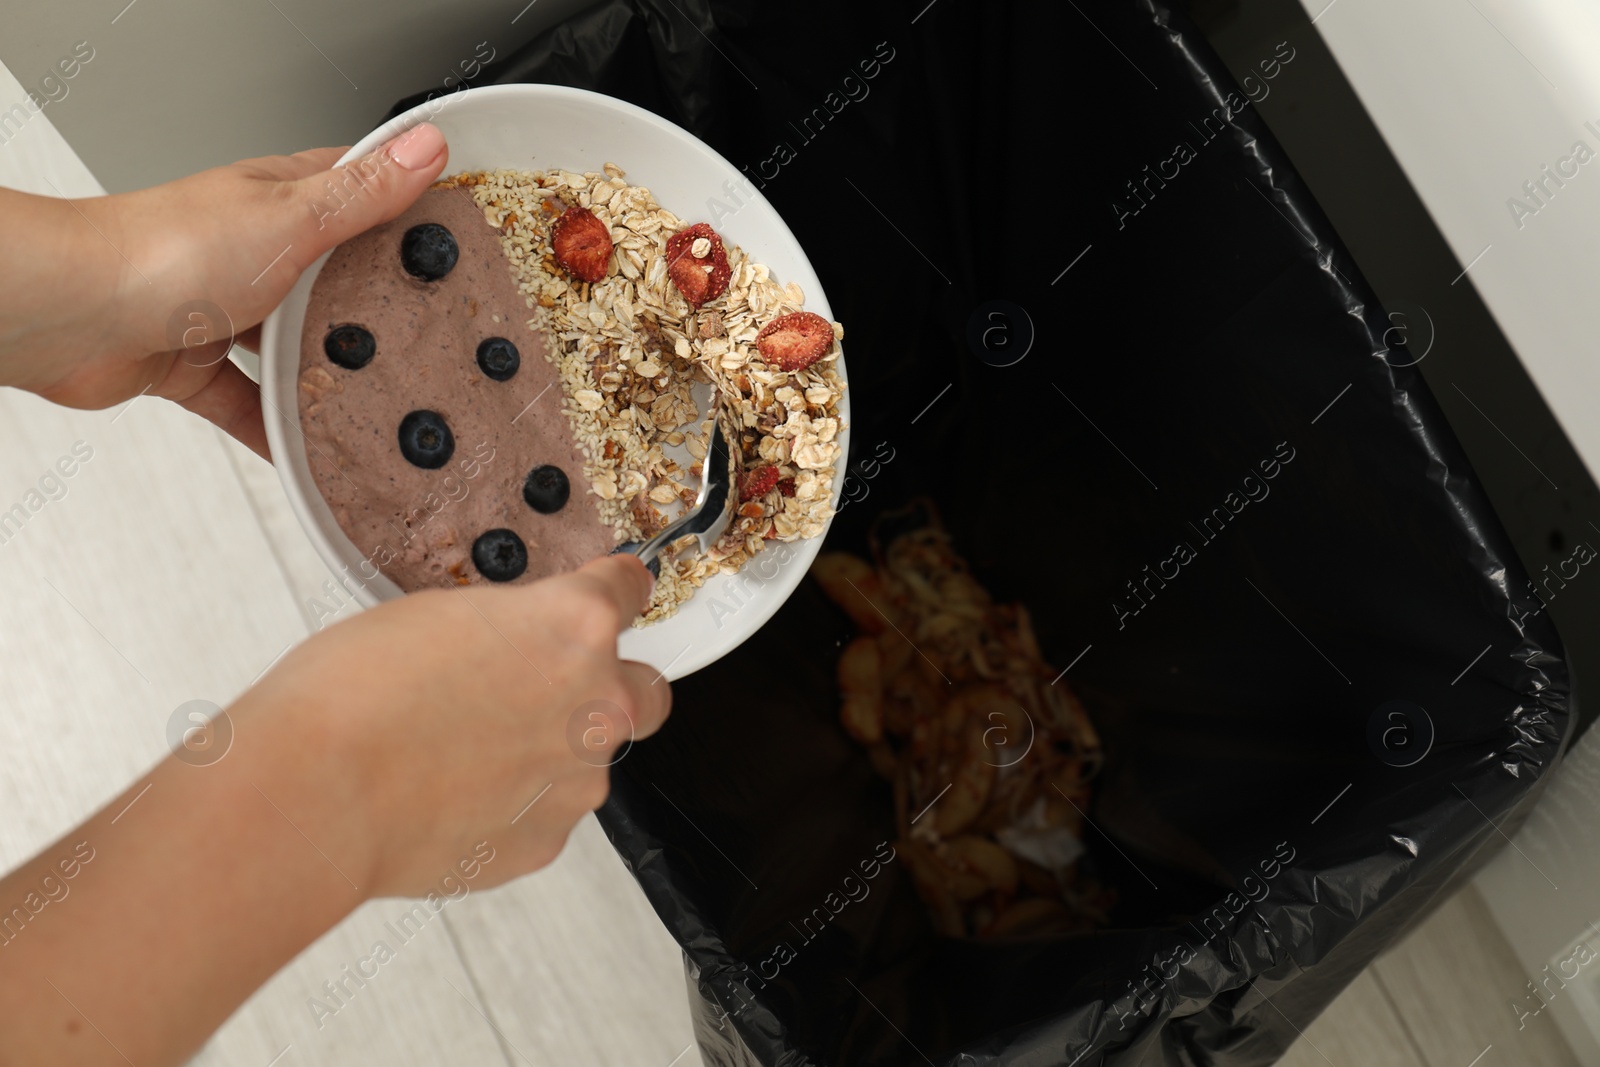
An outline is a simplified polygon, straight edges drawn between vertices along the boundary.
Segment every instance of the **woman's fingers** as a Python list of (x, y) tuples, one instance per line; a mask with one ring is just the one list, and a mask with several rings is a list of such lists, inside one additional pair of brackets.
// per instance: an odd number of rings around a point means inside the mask
[(670, 714), (672, 702), (671, 688), (663, 673), (647, 664), (635, 661), (621, 661), (620, 666), (623, 683), (631, 698), (634, 710), (633, 720), (633, 740), (641, 740), (657, 732)]
[(619, 633), (628, 628), (647, 606), (655, 581), (645, 566), (635, 555), (625, 554), (596, 558), (574, 572), (575, 577), (596, 592), (616, 611), (615, 633)]
[(422, 123), (397, 136), (366, 157), (298, 177), (292, 185), (293, 195), (284, 200), (297, 239), (305, 245), (298, 258), (307, 264), (323, 252), (377, 224), (392, 219), (408, 208), (442, 172), (449, 155), (442, 132), (430, 123)]
[(224, 357), (212, 377), (187, 397), (173, 398), (184, 408), (209, 420), (265, 459), (270, 460), (264, 426), (259, 387), (238, 366)]
[[(441, 132), (430, 124), (422, 124), (385, 144), (372, 155), (340, 167), (332, 166), (345, 149), (315, 148), (276, 161), (285, 194), (270, 202), (277, 213), (275, 220), (288, 248), (299, 242), (306, 247), (302, 257), (313, 257), (349, 237), (404, 211), (443, 168), (448, 153)], [(237, 366), (226, 360), (226, 345), (219, 342), (176, 354), (185, 366), (174, 364), (163, 389), (156, 390), (219, 426), (264, 458), (269, 458), (259, 390)], [(259, 353), (259, 326), (250, 326), (236, 339)], [(279, 283), (292, 281), (291, 264), (281, 267)], [(188, 369), (204, 370), (214, 364), (217, 370), (207, 377)], [(343, 198), (328, 201), (329, 188), (339, 190)]]

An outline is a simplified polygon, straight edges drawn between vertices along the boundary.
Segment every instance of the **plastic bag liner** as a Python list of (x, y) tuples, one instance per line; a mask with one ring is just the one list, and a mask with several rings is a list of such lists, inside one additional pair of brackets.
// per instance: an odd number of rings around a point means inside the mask
[[(563, 82), (628, 99), (686, 127), (745, 170), (751, 183), (669, 208), (689, 221), (719, 222), (757, 191), (779, 209), (811, 256), (845, 332), (856, 427), (850, 481), (827, 547), (863, 552), (872, 517), (919, 495), (934, 498), (961, 551), (999, 602), (1026, 602), (1047, 658), (1083, 696), (1106, 744), (1080, 862), (1119, 890), (1111, 928), (1093, 934), (992, 942), (938, 938), (887, 844), (894, 836), (890, 790), (838, 726), (834, 662), (853, 628), (811, 580), (739, 650), (678, 684), (669, 726), (620, 760), (601, 822), (685, 953), (702, 1055), (713, 1065), (1270, 1064), (1359, 971), (1474, 869), (1526, 812), (1573, 728), (1567, 671), (1556, 632), (1443, 416), (1360, 273), (1249, 101), (1299, 73), (1290, 44), (1262, 55), (1257, 75), (1238, 86), (1184, 16), (1157, 3), (759, 3), (611, 0), (547, 32), (478, 80)], [(747, 574), (711, 583), (719, 611), (738, 611)]]

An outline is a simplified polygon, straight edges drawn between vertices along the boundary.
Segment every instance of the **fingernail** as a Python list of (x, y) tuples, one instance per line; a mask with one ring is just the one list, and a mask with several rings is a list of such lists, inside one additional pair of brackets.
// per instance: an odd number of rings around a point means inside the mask
[(422, 169), (436, 158), (445, 144), (445, 139), (441, 131), (431, 123), (421, 123), (393, 140), (387, 146), (388, 155), (404, 169), (416, 171)]

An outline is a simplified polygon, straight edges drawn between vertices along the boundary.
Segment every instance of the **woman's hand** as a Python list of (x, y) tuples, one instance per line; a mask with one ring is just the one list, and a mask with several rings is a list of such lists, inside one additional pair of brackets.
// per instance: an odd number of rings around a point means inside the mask
[(424, 122), (362, 159), (338, 168), (331, 165), (346, 149), (328, 148), (242, 161), (138, 192), (73, 201), (0, 190), (0, 227), (11, 251), (0, 259), (0, 290), (8, 294), (0, 311), (0, 384), (24, 388), (68, 407), (105, 408), (146, 392), (178, 403), (214, 422), (265, 457), (266, 445), (258, 389), (225, 355), (235, 339), (254, 350), (259, 344), (259, 323), (282, 300), (304, 269), (335, 245), (404, 211), (443, 170), (449, 154), (439, 129)]
[[(636, 557), (605, 557), (569, 574), (526, 586), (429, 591), (383, 605), (310, 638), (229, 709), (233, 743), (212, 761), (169, 758), (84, 823), (0, 881), (0, 906), (26, 906), (0, 939), (0, 1064), (164, 1066), (184, 1063), (255, 988), (367, 899), (500, 883), (552, 861), (579, 817), (603, 802), (609, 785), (605, 761), (621, 740), (653, 734), (671, 710), (669, 685), (652, 668), (617, 657), (617, 635), (646, 605), (651, 581)], [(442, 898), (413, 906), (422, 920), (445, 905)]]
[(604, 802), (608, 789), (607, 761), (625, 742), (654, 734), (670, 712), (670, 687), (658, 671), (640, 662), (618, 660), (617, 638), (647, 605), (653, 580), (635, 556), (608, 556), (567, 574), (522, 587), (476, 587), (414, 593), (336, 625), (290, 653), (232, 712), (240, 740), (259, 729), (290, 749), (269, 774), (280, 778), (277, 794), (306, 800), (302, 811), (285, 810), (313, 839), (334, 842), (356, 869), (346, 871), (365, 897), (421, 895), (480, 841), (487, 841), (497, 856), (480, 886), (502, 882), (550, 863), (578, 819)]

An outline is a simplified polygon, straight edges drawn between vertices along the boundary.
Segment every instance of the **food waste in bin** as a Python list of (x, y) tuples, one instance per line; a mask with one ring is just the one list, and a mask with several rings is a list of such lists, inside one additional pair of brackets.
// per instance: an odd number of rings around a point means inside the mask
[(1102, 756), (1100, 742), (1084, 706), (1039, 648), (1025, 604), (997, 604), (958, 553), (931, 500), (919, 500), (905, 510), (880, 515), (871, 535), (873, 562), (846, 552), (826, 553), (814, 563), (811, 574), (860, 631), (837, 660), (841, 724), (867, 750), (876, 771), (893, 784), (897, 854), (902, 857), (939, 933), (953, 936), (1047, 935), (1105, 926), (1115, 893), (1078, 869), (1084, 813)]

